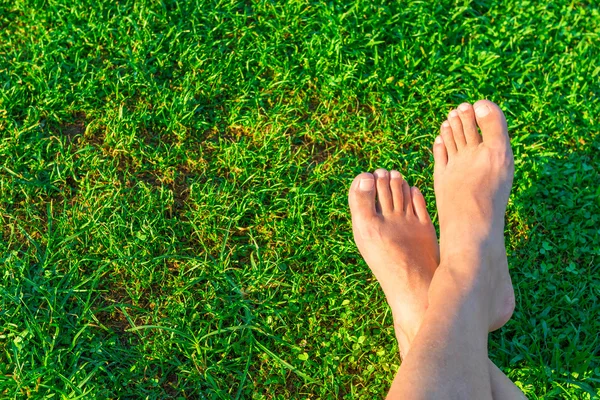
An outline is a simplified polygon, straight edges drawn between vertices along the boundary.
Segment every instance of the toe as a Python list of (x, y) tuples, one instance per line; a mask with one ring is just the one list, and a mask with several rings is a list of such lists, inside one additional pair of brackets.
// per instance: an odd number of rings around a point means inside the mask
[(468, 103), (462, 103), (458, 108), (459, 115), (462, 125), (467, 145), (472, 146), (480, 145), (479, 144), (482, 140), (481, 136), (478, 132), (474, 111), (472, 105)]
[(406, 180), (403, 180), (402, 184), (403, 200), (403, 211), (408, 215), (414, 214), (411, 197), (410, 188)]
[(412, 204), (415, 214), (421, 222), (426, 223), (432, 223), (426, 207), (426, 203), (424, 198), (420, 190), (416, 187), (411, 188)]
[(433, 149), (434, 162), (435, 160), (434, 169), (434, 174), (438, 175), (437, 174), (445, 169), (446, 165), (448, 161), (448, 154), (442, 136), (437, 136), (434, 142)]
[(443, 143), (446, 148), (446, 152), (449, 159), (457, 153), (457, 147), (453, 136), (453, 132), (450, 123), (446, 120), (441, 126), (440, 132), (443, 139)]
[(480, 100), (473, 105), (478, 126), (480, 127), (483, 139), (483, 143), (487, 146), (495, 148), (510, 148), (506, 119), (500, 108), (493, 102), (486, 100)]
[(360, 173), (354, 180), (351, 186), (349, 194), (349, 205), (353, 217), (358, 218), (368, 218), (376, 215), (375, 204), (375, 180), (373, 175), (369, 173)]
[(393, 199), (394, 211), (403, 211), (403, 196), (402, 185), (403, 179), (401, 173), (393, 169), (390, 173), (390, 186), (392, 194)]
[(466, 141), (463, 126), (457, 110), (453, 110), (449, 113), (448, 120), (451, 126), (454, 139), (458, 150), (460, 150), (466, 146)]
[(390, 175), (388, 171), (384, 169), (377, 169), (374, 174), (376, 186), (377, 196), (377, 200), (382, 213), (386, 214), (391, 213), (394, 209), (393, 201), (392, 196), (390, 185)]

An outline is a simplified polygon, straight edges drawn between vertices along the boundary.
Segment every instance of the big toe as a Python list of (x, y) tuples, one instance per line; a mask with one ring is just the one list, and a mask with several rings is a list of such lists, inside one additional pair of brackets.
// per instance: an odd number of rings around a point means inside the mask
[(376, 215), (375, 200), (375, 179), (373, 175), (369, 173), (360, 173), (354, 180), (351, 185), (349, 192), (349, 205), (353, 217), (362, 218), (367, 218)]
[(477, 123), (480, 128), (483, 139), (484, 145), (494, 148), (510, 148), (506, 119), (502, 111), (499, 106), (492, 102), (487, 100), (479, 100), (473, 106), (475, 113)]

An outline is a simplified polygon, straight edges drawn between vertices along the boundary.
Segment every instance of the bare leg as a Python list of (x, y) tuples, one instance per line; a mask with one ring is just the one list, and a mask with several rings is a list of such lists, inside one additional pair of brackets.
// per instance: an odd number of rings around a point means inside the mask
[[(362, 174), (357, 177), (351, 187), (349, 197), (352, 213), (355, 239), (360, 250), (384, 289), (394, 317), (396, 333), (402, 359), (408, 352), (412, 341), (417, 332), (427, 307), (429, 285), (439, 262), (439, 249), (433, 226), (429, 217), (423, 197), (416, 187), (410, 188), (399, 172), (380, 169), (373, 174)], [(492, 362), (488, 361), (492, 392), (494, 399), (524, 399), (523, 394)], [(369, 190), (360, 190), (360, 182), (364, 179), (363, 186)]]
[[(467, 292), (457, 292), (455, 286), (461, 282), (446, 271), (447, 266), (441, 264), (442, 271), (438, 271), (432, 282), (432, 289), (429, 306), (420, 329), (413, 342), (410, 351), (402, 363), (389, 394), (389, 398), (410, 399), (492, 399), (492, 393), (487, 352), (488, 317), (485, 312), (488, 304), (481, 304), (476, 296)], [(434, 281), (441, 277), (443, 281)]]
[[(349, 198), (352, 211), (354, 233), (358, 247), (381, 284), (383, 288), (393, 312), (398, 341), (402, 354), (406, 355), (424, 314), (427, 305), (426, 294), (431, 278), (439, 260), (437, 243), (434, 230), (426, 210), (424, 200), (416, 188), (410, 189), (397, 171), (388, 172), (384, 170), (377, 170), (374, 177), (369, 174), (360, 174), (351, 187)], [(524, 398), (519, 389), (492, 363), (488, 361), (491, 386), (495, 398), (511, 399)], [(374, 202), (377, 191), (378, 203)]]
[[(490, 378), (490, 382), (492, 398), (496, 400), (522, 400), (526, 398), (521, 390), (492, 362), (489, 360), (488, 365)], [(401, 387), (402, 383), (400, 374), (397, 374), (389, 394), (389, 398), (392, 399), (396, 397), (394, 392)]]
[[(398, 372), (402, 386), (394, 385), (392, 391), (402, 398), (492, 398), (487, 360), (487, 331), (501, 327), (510, 317), (514, 308), (514, 293), (508, 272), (503, 234), (505, 212), (514, 172), (513, 160), (504, 115), (496, 105), (485, 100), (475, 103), (474, 110), (466, 105), (460, 107), (466, 118), (459, 118), (458, 111), (451, 111), (448, 121), (442, 123), (441, 134), (434, 147), (435, 167), (434, 176), (436, 196), (440, 220), (441, 240), (440, 244), (441, 262), (430, 286), (429, 306), (419, 332), (413, 342), (411, 350)], [(481, 128), (480, 136), (476, 126)]]

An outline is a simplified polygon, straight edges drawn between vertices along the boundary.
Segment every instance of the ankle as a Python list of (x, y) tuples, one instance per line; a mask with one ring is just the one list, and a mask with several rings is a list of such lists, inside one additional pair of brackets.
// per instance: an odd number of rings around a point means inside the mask
[[(440, 266), (445, 265), (450, 269), (472, 270), (476, 271), (481, 267), (487, 265), (494, 265), (506, 259), (506, 250), (504, 244), (504, 238), (502, 234), (498, 235), (493, 233), (487, 236), (480, 236), (470, 237), (467, 235), (456, 234), (452, 235), (446, 234), (440, 242)], [(497, 245), (502, 242), (502, 246)]]
[(456, 218), (440, 220), (440, 237), (445, 238), (451, 243), (455, 245), (467, 244), (470, 246), (474, 244), (477, 245), (492, 242), (500, 236), (502, 238), (504, 231), (504, 220), (495, 220), (488, 215), (477, 216), (469, 213), (469, 219), (464, 219)]
[(487, 345), (490, 320), (489, 304), (479, 296), (473, 296), (472, 293), (455, 291), (451, 288), (446, 288), (446, 290), (437, 292), (434, 290), (430, 295), (430, 305), (422, 325), (433, 324), (439, 327), (441, 331), (449, 334), (464, 335), (468, 337), (469, 346), (475, 348), (485, 349)]
[(449, 256), (442, 259), (434, 277), (430, 285), (428, 295), (430, 306), (433, 300), (436, 296), (445, 297), (452, 301), (460, 301), (471, 294), (474, 288), (477, 272), (473, 270), (477, 268), (476, 262), (468, 260), (468, 257), (461, 257)]
[(489, 302), (490, 298), (485, 286), (479, 281), (480, 274), (475, 273), (469, 268), (456, 268), (449, 264), (441, 263), (437, 270), (429, 289), (428, 297), (429, 301), (429, 309), (440, 307), (446, 314), (458, 316), (462, 315), (471, 320), (473, 324), (478, 325), (480, 321), (487, 331), (489, 320), (490, 306)]
[(408, 335), (399, 326), (395, 326), (395, 334), (401, 359), (405, 359), (406, 355), (407, 355), (410, 348), (410, 344), (415, 337), (409, 338)]

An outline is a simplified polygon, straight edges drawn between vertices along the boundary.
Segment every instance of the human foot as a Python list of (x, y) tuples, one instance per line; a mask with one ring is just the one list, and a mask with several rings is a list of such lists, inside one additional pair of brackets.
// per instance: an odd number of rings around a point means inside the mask
[[(383, 288), (393, 313), (395, 330), (400, 349), (401, 357), (405, 357), (424, 317), (428, 301), (428, 288), (439, 260), (439, 249), (434, 228), (428, 216), (423, 197), (416, 188), (410, 188), (397, 171), (388, 172), (384, 170), (377, 170), (375, 176), (365, 173), (356, 177), (350, 189), (349, 199), (353, 220), (353, 229), (356, 242), (362, 254)], [(492, 362), (488, 360), (493, 397), (500, 399), (520, 399), (524, 398), (521, 392)], [(360, 184), (362, 179), (366, 179), (362, 191)], [(411, 205), (414, 213), (408, 212)], [(377, 196), (379, 202), (374, 201)]]
[(420, 325), (427, 306), (427, 296), (429, 285), (439, 261), (439, 252), (435, 230), (426, 209), (425, 200), (417, 188), (410, 188), (399, 172), (379, 169), (374, 174), (364, 173), (357, 176), (350, 187), (349, 198), (354, 238), (360, 252), (382, 287), (392, 311), (395, 329), (400, 348), (401, 355), (405, 355)]
[(473, 105), (464, 103), (450, 113), (448, 119), (441, 125), (441, 135), (436, 138), (433, 150), (435, 160), (434, 184), (440, 224), (440, 243), (441, 265), (457, 284), (468, 291), (480, 293), (477, 299), (489, 322), (489, 331), (501, 328), (512, 315), (515, 303), (514, 292), (509, 274), (503, 235), (505, 213), (514, 173), (514, 164), (504, 115), (497, 105), (487, 100), (480, 100)]

